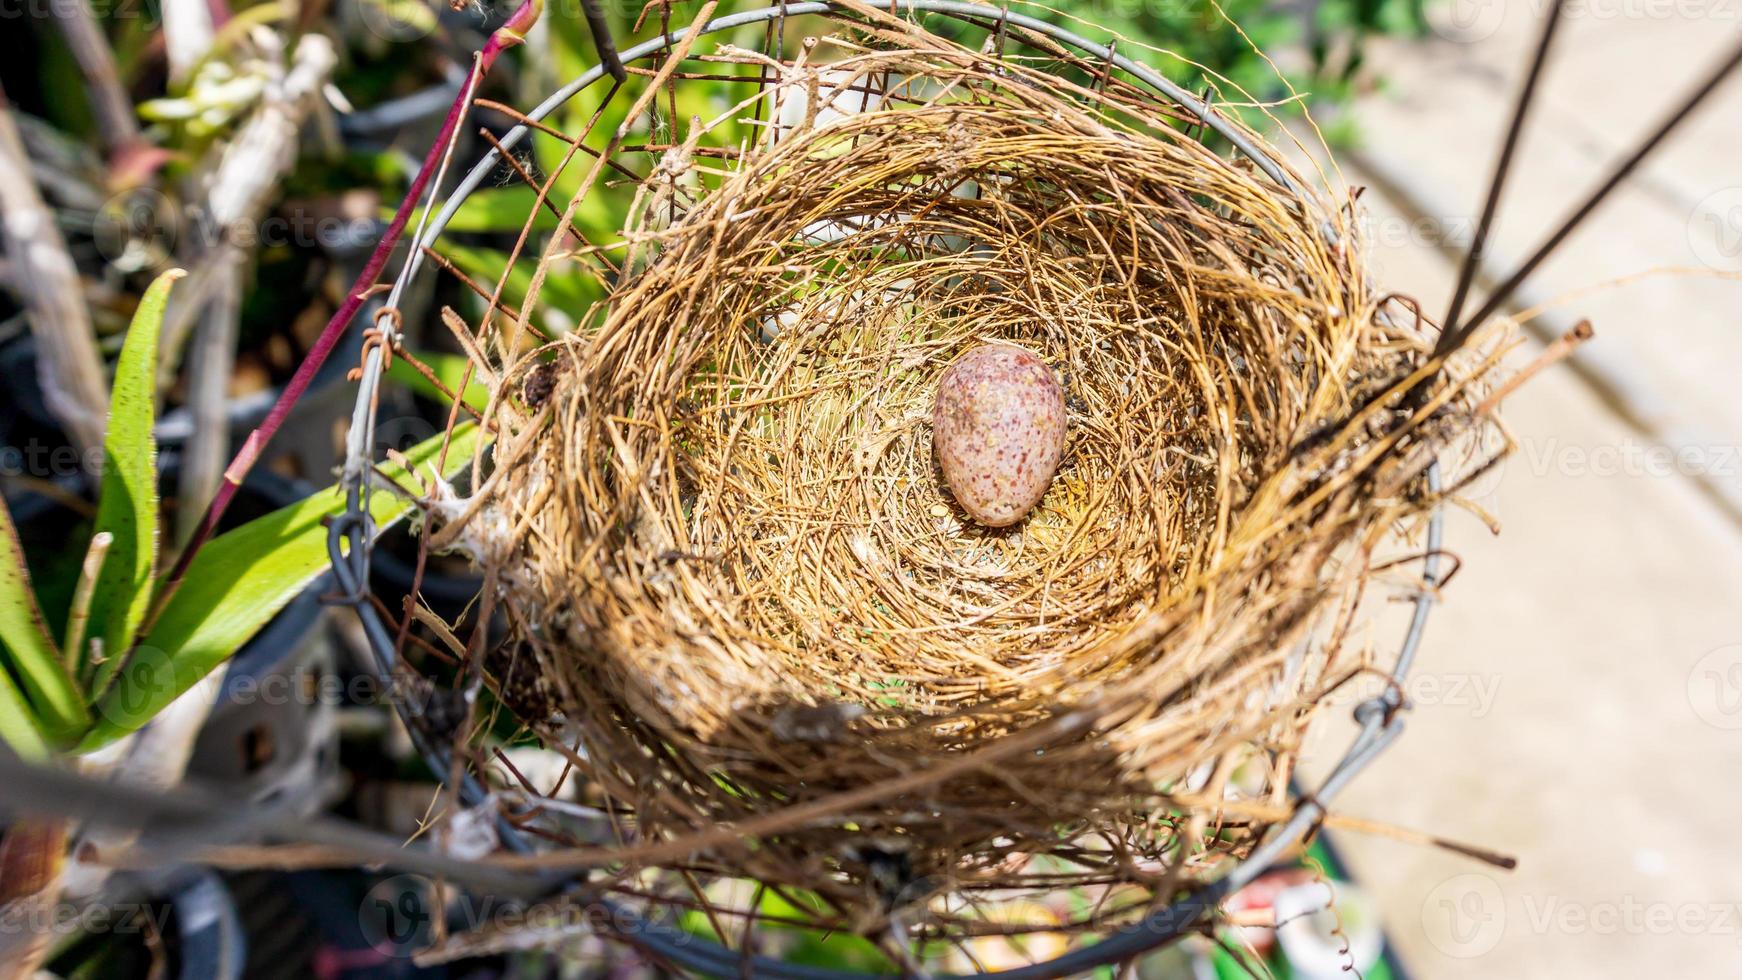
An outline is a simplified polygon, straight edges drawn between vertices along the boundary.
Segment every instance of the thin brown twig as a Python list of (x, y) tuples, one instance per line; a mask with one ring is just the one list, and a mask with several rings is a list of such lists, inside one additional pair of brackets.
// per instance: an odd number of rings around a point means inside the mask
[(1477, 405), (1474, 413), (1479, 416), (1487, 416), (1497, 409), (1501, 402), (1519, 387), (1544, 370), (1572, 355), (1577, 348), (1594, 337), (1594, 329), (1588, 319), (1582, 319), (1546, 348), (1529, 364), (1500, 385)]

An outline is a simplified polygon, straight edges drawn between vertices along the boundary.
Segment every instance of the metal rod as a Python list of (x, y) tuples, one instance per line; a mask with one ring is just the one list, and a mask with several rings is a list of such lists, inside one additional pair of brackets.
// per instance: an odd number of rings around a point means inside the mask
[(614, 79), (621, 83), (626, 79), (627, 73), (616, 46), (609, 21), (599, 0), (582, 0), (583, 12), (600, 62)]
[(1447, 343), (1446, 336), (1452, 336), (1447, 349), (1454, 347), (1505, 303), (1523, 282), (1687, 117), (1693, 113), (1742, 62), (1742, 43), (1738, 43), (1724, 61), (1676, 108), (1668, 114), (1655, 131), (1604, 180), (1586, 199), (1524, 262), (1516, 272), (1494, 291), (1489, 299), (1455, 334), (1442, 335), (1442, 343)]
[(1537, 86), (1565, 6), (1564, 2), (1557, 0), (1548, 9), (1536, 49), (1514, 109), (1490, 183), (1488, 192), (1469, 252), (1465, 256), (1434, 353), (1437, 357), (1450, 350), (1463, 307), (1483, 255), (1486, 242), (1524, 124), (1534, 100)]

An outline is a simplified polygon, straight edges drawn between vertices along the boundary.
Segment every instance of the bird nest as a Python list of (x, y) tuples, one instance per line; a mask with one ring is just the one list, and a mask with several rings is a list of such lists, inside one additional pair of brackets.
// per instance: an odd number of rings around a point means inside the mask
[[(1436, 361), (1421, 323), (1368, 281), (1352, 209), (1267, 157), (1264, 167), (1206, 144), (1178, 107), (1057, 54), (1045, 65), (969, 49), (910, 28), (893, 44), (838, 36), (729, 115), (740, 122), (763, 99), (773, 121), (716, 168), (700, 166), (703, 125), (642, 184), (620, 243), (614, 291), (570, 333), (529, 352), (506, 345), (486, 421), (496, 429), (496, 462), (469, 531), (512, 622), (522, 669), (502, 697), (533, 731), (571, 746), (592, 791), (618, 811), (627, 872), (651, 863), (808, 889), (857, 928), (877, 929), (897, 913), (950, 920), (960, 895), (1091, 883), (1132, 888), (1137, 910), (1242, 856), (1265, 826), (1231, 798), (1280, 806), (1314, 705), (1369, 662), (1370, 651), (1348, 640), (1363, 586), (1437, 499), (1423, 475), (1447, 444), (1481, 426), (1472, 397), (1493, 358)], [(976, 524), (952, 498), (933, 455), (931, 410), (940, 375), (965, 351), (988, 342), (1016, 345), (1045, 360), (1065, 390), (1068, 440), (1056, 478), (1027, 518), (997, 530)]]

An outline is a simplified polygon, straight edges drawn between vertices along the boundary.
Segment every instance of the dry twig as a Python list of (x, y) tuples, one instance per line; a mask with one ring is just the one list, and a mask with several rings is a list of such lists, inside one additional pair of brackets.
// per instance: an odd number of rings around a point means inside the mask
[(20, 295), (38, 344), (39, 375), (46, 403), (76, 444), (88, 449), (102, 445), (108, 401), (107, 387), (80, 277), (53, 216), (39, 194), (9, 105), (0, 93), (0, 212), (6, 249), (15, 271), (11, 285)]

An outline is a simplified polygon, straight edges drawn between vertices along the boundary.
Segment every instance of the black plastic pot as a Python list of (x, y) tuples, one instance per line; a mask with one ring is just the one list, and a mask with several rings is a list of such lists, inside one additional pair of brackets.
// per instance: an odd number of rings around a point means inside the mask
[(114, 977), (158, 975), (158, 963), (167, 963), (166, 974), (183, 980), (239, 980), (243, 975), (249, 944), (236, 901), (223, 879), (211, 870), (193, 866), (178, 866), (160, 870), (118, 873), (107, 880), (102, 897), (78, 907), (77, 918), (65, 924), (79, 930), (65, 937), (65, 945), (47, 965), (49, 975)]
[(247, 953), (246, 940), (232, 895), (218, 874), (200, 868), (179, 882), (169, 896), (173, 908), (179, 942), (179, 976), (184, 980), (236, 980), (242, 976)]
[[(301, 593), (229, 660), (220, 693), (194, 747), (187, 773), (197, 781), (226, 785), (259, 802), (292, 801), (298, 811), (313, 813), (329, 802), (338, 783), (336, 700), (336, 649), (327, 630), (319, 595), (331, 587), (330, 572)], [(258, 469), (243, 485), (255, 505), (269, 511), (305, 498), (313, 487)]]

